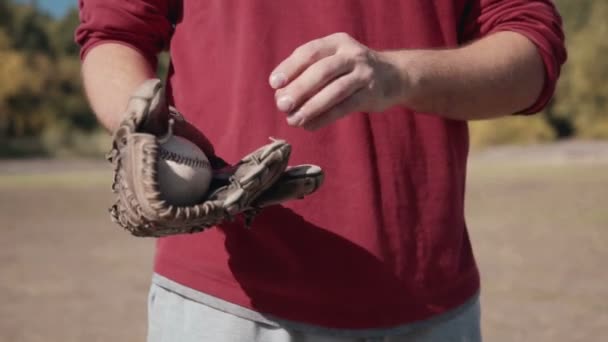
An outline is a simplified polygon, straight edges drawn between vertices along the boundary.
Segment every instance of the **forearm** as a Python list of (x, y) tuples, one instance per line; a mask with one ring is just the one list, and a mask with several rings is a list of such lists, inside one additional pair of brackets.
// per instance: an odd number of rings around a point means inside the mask
[(459, 120), (470, 120), (490, 118), (508, 115), (522, 111), (532, 105), (541, 93), (544, 82), (544, 67), (540, 56), (534, 44), (522, 35), (512, 32), (500, 32), (484, 38), (468, 46), (449, 50), (403, 51), (395, 51), (383, 53), (397, 69), (405, 83), (410, 84), (401, 91), (397, 102), (419, 112), (431, 113)]
[(91, 107), (101, 124), (112, 133), (118, 126), (124, 113), (130, 95), (144, 80), (155, 77), (154, 69), (140, 53), (133, 49), (120, 44), (109, 43), (96, 46), (87, 53), (82, 66), (82, 74), (86, 93)]

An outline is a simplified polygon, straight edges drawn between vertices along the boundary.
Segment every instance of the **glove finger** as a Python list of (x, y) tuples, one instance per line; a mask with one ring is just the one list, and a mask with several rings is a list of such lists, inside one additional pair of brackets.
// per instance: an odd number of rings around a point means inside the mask
[(255, 207), (260, 208), (285, 202), (296, 199), (301, 199), (317, 191), (323, 183), (324, 179), (324, 172), (319, 166), (306, 164), (304, 165), (293, 166), (286, 169), (272, 186), (261, 194), (255, 201), (253, 205)]
[(156, 127), (166, 116), (166, 110), (163, 110), (164, 106), (164, 99), (162, 82), (158, 79), (148, 79), (138, 87), (130, 98), (127, 107), (125, 120), (131, 119), (134, 124), (134, 131), (159, 134), (165, 130), (161, 127)]
[(214, 201), (223, 200), (226, 211), (232, 215), (243, 211), (251, 207), (251, 203), (263, 192), (275, 183), (287, 166), (291, 150), (291, 146), (282, 140), (273, 140), (272, 142), (260, 148), (246, 156), (238, 163), (234, 167), (234, 172), (230, 178), (229, 185), (222, 187), (211, 194), (208, 199)]
[[(222, 201), (209, 201), (196, 205), (183, 207), (171, 205), (164, 200), (159, 190), (157, 174), (159, 140), (156, 135), (147, 131), (151, 116), (162, 114), (165, 107), (162, 92), (162, 84), (157, 80), (148, 80), (139, 87), (130, 99), (125, 116), (114, 136), (112, 149), (107, 158), (114, 165), (114, 176), (112, 189), (116, 196), (116, 200), (110, 211), (112, 220), (136, 236), (163, 236), (201, 231), (207, 227), (223, 222), (227, 218)], [(174, 122), (180, 122), (179, 114), (175, 111)], [(166, 131), (168, 137), (171, 132)]]

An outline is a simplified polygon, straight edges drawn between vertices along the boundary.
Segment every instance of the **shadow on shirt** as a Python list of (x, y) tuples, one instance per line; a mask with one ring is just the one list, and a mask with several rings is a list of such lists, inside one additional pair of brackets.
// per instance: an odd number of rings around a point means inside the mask
[[(369, 320), (371, 316), (377, 324), (390, 325), (407, 318), (402, 311), (400, 317), (395, 317), (395, 308), (408, 307), (405, 311), (419, 314), (423, 311), (413, 299), (413, 293), (408, 284), (397, 277), (390, 267), (390, 263), (384, 262), (364, 248), (336, 234), (309, 222), (291, 210), (280, 206), (266, 208), (255, 220), (251, 229), (247, 230), (240, 223), (224, 226), (230, 269), (240, 285), (250, 298), (253, 308), (260, 312), (284, 319), (318, 323), (322, 321), (335, 325), (337, 320), (346, 324), (355, 324), (363, 319)], [(346, 229), (356, 230), (357, 226)]]

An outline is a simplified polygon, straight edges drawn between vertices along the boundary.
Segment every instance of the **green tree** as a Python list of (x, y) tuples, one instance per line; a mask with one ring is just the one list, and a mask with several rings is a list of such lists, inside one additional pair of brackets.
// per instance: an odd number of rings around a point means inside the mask
[(79, 53), (79, 48), (74, 41), (74, 31), (79, 23), (79, 16), (77, 8), (73, 8), (62, 18), (52, 24), (51, 31), (52, 32), (51, 39), (51, 44), (55, 52), (64, 56), (77, 56)]
[(568, 32), (567, 40), (569, 59), (563, 70), (563, 74), (559, 83), (552, 112), (550, 116), (571, 123), (578, 137), (591, 138), (608, 138), (608, 82), (608, 64), (605, 60), (608, 50), (608, 23), (606, 19), (608, 15), (608, 2), (599, 0), (595, 1), (580, 1), (581, 8), (577, 9), (572, 5), (580, 2), (560, 1), (559, 5), (564, 7), (562, 11)]
[[(500, 143), (544, 141), (548, 139), (577, 137), (578, 138), (608, 139), (608, 85), (605, 81), (608, 77), (608, 63), (604, 62), (608, 48), (608, 0), (557, 0), (556, 4), (562, 16), (569, 58), (563, 68), (553, 101), (549, 104), (540, 117), (545, 121), (540, 123), (537, 117), (524, 119), (527, 125), (521, 125), (521, 118), (509, 118), (502, 120), (472, 124), (472, 143), (479, 145), (496, 144)], [(547, 135), (547, 126), (551, 133)]]
[(26, 5), (14, 5), (8, 7), (12, 10), (10, 26), (7, 31), (13, 39), (13, 47), (18, 50), (22, 50), (32, 52), (38, 52), (48, 54), (52, 54), (52, 50), (50, 45), (49, 30), (52, 20), (48, 15), (42, 13), (32, 6)]
[(4, 28), (5, 29), (12, 26), (12, 16), (13, 10), (12, 6), (11, 1), (7, 0), (0, 0), (0, 28)]

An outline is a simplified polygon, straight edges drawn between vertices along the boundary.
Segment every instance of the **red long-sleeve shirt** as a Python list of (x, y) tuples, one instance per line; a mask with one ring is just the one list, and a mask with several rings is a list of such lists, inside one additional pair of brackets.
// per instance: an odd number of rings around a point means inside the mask
[(465, 223), (464, 202), (468, 136), (467, 123), (413, 112), (405, 108), (394, 108), (383, 113), (356, 113), (315, 133), (289, 127), (275, 106), (273, 92), (267, 83), (269, 72), (298, 46), (306, 42), (336, 32), (346, 32), (373, 49), (433, 48), (454, 47), (494, 32), (508, 30), (520, 32), (536, 44), (546, 67), (546, 82), (541, 97), (527, 112), (538, 112), (550, 99), (565, 56), (560, 18), (549, 0), (423, 0), (381, 1), (351, 0), (205, 0), (164, 1), (80, 0), (81, 22), (76, 35), (84, 56), (94, 45), (108, 41), (120, 42), (138, 50), (153, 63), (159, 50), (170, 46), (172, 65), (169, 81), (169, 100), (213, 142), (217, 154), (232, 163), (267, 140), (269, 136), (284, 138), (293, 145), (292, 163), (315, 163), (326, 169), (326, 182), (319, 192), (303, 200), (264, 210), (249, 231), (237, 223), (193, 235), (176, 236), (158, 240), (154, 271), (179, 283), (239, 305), (287, 319), (329, 327), (353, 329), (387, 327), (425, 319), (463, 303), (479, 290), (479, 277)]

